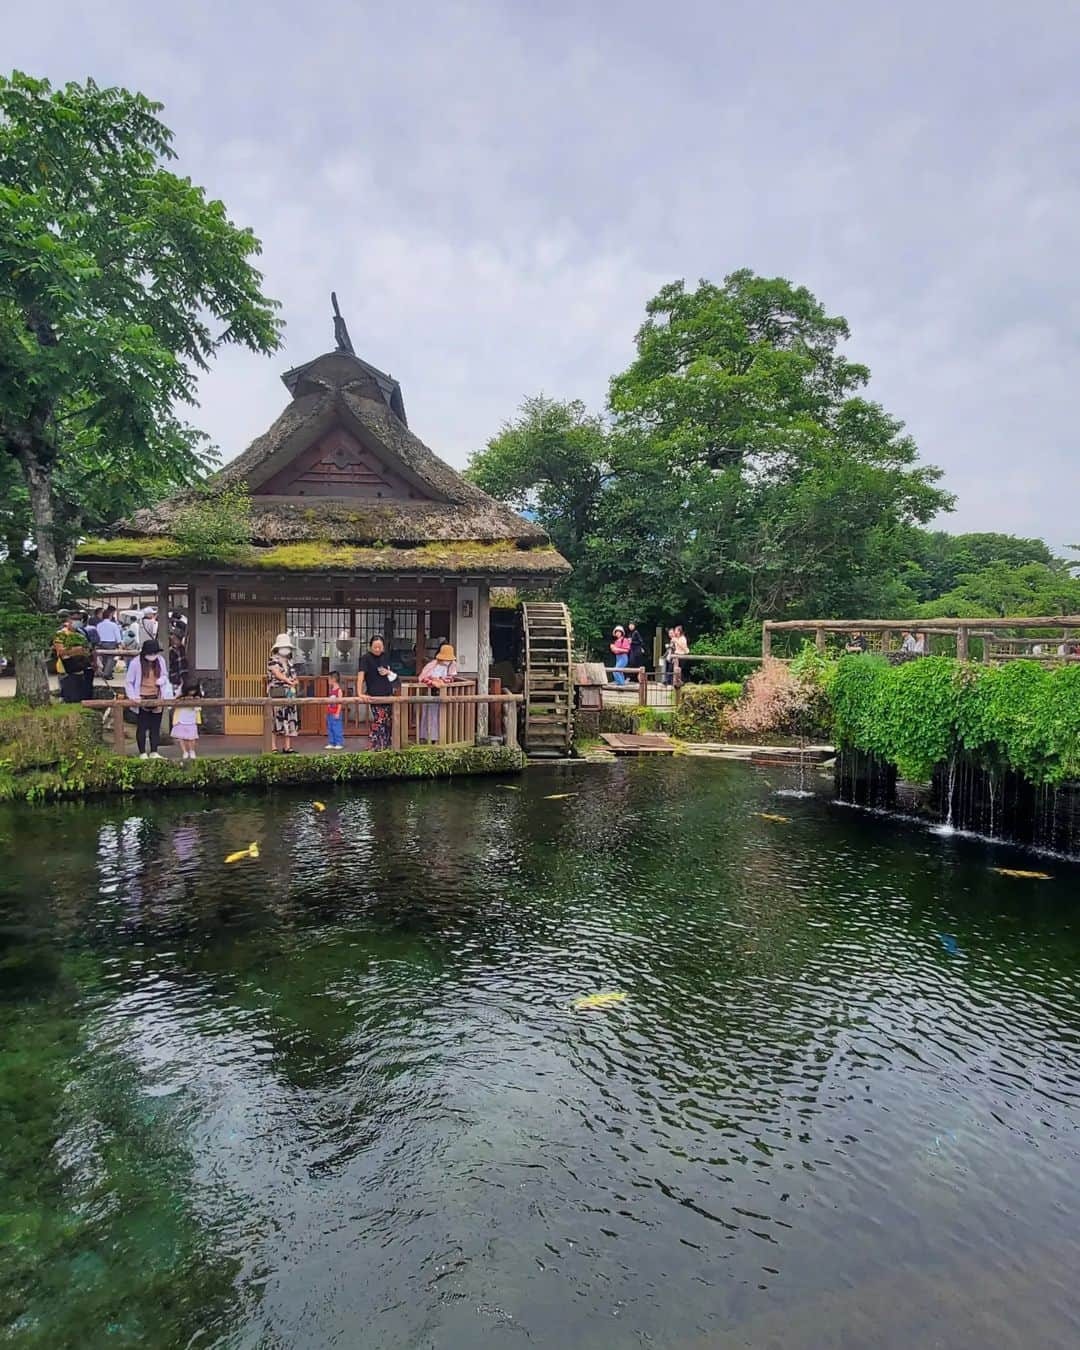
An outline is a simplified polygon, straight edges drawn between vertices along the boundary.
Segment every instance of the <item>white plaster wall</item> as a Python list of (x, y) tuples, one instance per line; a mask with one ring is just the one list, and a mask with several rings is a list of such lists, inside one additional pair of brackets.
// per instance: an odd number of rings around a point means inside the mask
[[(216, 589), (208, 588), (204, 589), (196, 588), (194, 594), (192, 612), (190, 617), (195, 626), (195, 656), (198, 670), (213, 670), (219, 666), (219, 616), (217, 610), (218, 598)], [(209, 597), (210, 613), (203, 613), (203, 597)]]
[[(459, 670), (463, 673), (476, 673), (478, 669), (479, 601), (479, 588), (475, 586), (465, 586), (456, 588), (456, 604), (454, 620), (455, 633), (454, 642)], [(462, 617), (463, 602), (471, 602), (472, 616), (468, 618)]]

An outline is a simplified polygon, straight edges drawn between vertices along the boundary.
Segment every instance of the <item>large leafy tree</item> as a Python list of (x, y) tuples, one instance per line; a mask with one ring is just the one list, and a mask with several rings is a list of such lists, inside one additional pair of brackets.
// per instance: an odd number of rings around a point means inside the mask
[[(231, 222), (222, 203), (170, 170), (171, 134), (158, 117), (161, 107), (139, 94), (86, 82), (54, 90), (49, 83), (17, 73), (0, 81), (0, 454), (17, 469), (29, 523), (33, 579), (28, 595), (35, 610), (48, 617), (60, 603), (80, 533), (203, 473), (209, 458), (205, 438), (177, 415), (177, 406), (194, 404), (196, 376), (223, 344), (238, 343), (268, 353), (279, 345), (279, 324), (252, 260), (261, 250), (255, 235)], [(29, 640), (16, 655), (20, 691), (41, 699), (45, 680)]]
[(490, 491), (519, 505), (529, 500), (577, 569), (565, 588), (579, 629), (592, 639), (618, 618), (653, 624), (680, 619), (698, 633), (756, 621), (765, 615), (869, 612), (916, 598), (898, 575), (897, 553), (914, 527), (949, 506), (950, 498), (936, 486), (940, 471), (922, 464), (901, 423), (863, 394), (869, 372), (840, 351), (849, 329), (804, 288), (741, 270), (718, 286), (704, 281), (691, 292), (680, 281), (667, 286), (649, 303), (632, 365), (611, 381), (608, 423), (588, 418), (579, 406), (537, 401), (472, 460), (473, 477)]
[(839, 351), (850, 332), (844, 319), (830, 315), (807, 289), (740, 270), (719, 286), (703, 281), (693, 292), (674, 282), (649, 301), (634, 363), (611, 383), (610, 404), (615, 421), (613, 479), (620, 487), (607, 534), (618, 547), (645, 542), (644, 584), (663, 578), (666, 612), (705, 626), (755, 620), (767, 615), (863, 611), (884, 602), (893, 569), (885, 567), (900, 532), (950, 506), (950, 498), (936, 486), (941, 471), (920, 463), (916, 447), (900, 422), (862, 394), (869, 372)]

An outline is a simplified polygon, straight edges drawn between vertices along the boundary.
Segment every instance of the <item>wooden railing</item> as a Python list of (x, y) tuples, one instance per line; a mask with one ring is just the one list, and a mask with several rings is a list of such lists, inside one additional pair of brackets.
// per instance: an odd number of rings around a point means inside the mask
[[(438, 687), (425, 686), (426, 693), (380, 698), (365, 696), (275, 698), (263, 697), (202, 698), (190, 700), (158, 699), (152, 705), (164, 711), (188, 705), (203, 709), (213, 707), (260, 707), (263, 712), (262, 751), (271, 752), (274, 738), (273, 715), (275, 709), (312, 707), (323, 708), (332, 704), (347, 708), (386, 706), (391, 709), (391, 747), (396, 750), (423, 743), (419, 737), (425, 731), (436, 746), (449, 748), (476, 744), (476, 707), (480, 704), (510, 707), (503, 721), (504, 741), (509, 748), (516, 748), (518, 743), (516, 707), (523, 702), (523, 695), (510, 693), (489, 694), (459, 693), (456, 684)], [(126, 752), (123, 711), (129, 708), (137, 710), (142, 706), (138, 701), (118, 698), (83, 700), (82, 706), (91, 709), (114, 712), (112, 731), (114, 749), (119, 755)]]
[[(1062, 641), (1071, 644), (1075, 639), (1069, 635), (1080, 629), (1080, 615), (1059, 615), (1047, 617), (1020, 616), (995, 618), (872, 619), (824, 620), (766, 620), (762, 626), (762, 657), (770, 657), (773, 634), (788, 632), (814, 635), (817, 648), (822, 651), (826, 649), (829, 637), (857, 633), (878, 635), (883, 651), (888, 652), (898, 632), (909, 632), (954, 638), (957, 659), (969, 660), (969, 640), (974, 637), (984, 639), (984, 660), (1016, 659), (1015, 654), (993, 654), (993, 644), (1011, 640), (1009, 635), (1034, 630), (1050, 630), (1063, 636), (1043, 639), (1056, 646)], [(1032, 659), (1068, 661), (1078, 659), (1070, 654), (1061, 655), (1042, 653)]]

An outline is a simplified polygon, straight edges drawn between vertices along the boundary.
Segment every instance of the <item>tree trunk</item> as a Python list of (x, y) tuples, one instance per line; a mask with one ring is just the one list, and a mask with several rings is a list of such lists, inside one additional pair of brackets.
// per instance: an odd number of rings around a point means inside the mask
[(33, 638), (23, 641), (16, 646), (15, 653), (16, 697), (23, 698), (33, 706), (41, 706), (50, 702), (50, 692), (45, 663), (39, 642)]
[[(51, 488), (51, 466), (47, 458), (37, 454), (33, 440), (28, 437), (18, 447), (18, 457), (28, 489), (34, 525), (36, 598), (36, 607), (43, 614), (56, 616), (74, 558), (75, 542), (61, 544), (57, 537), (55, 509)], [(32, 703), (45, 703), (50, 697), (42, 652), (25, 643), (16, 653), (16, 696), (25, 698)]]
[(58, 610), (74, 556), (74, 544), (61, 546), (57, 540), (54, 503), (52, 498), (50, 466), (37, 456), (30, 447), (20, 453), (20, 460), (28, 488), (34, 523), (34, 540), (36, 548), (35, 569), (37, 588), (37, 607), (43, 613), (52, 613)]

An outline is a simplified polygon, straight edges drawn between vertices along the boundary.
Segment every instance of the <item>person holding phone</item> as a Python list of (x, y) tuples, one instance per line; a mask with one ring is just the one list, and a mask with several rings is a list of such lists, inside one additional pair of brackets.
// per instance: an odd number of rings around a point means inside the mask
[[(386, 656), (384, 640), (379, 634), (371, 638), (368, 651), (364, 655), (359, 665), (357, 691), (360, 696), (368, 698), (387, 698), (392, 696), (397, 676), (390, 666)], [(389, 705), (380, 703), (369, 707), (369, 746), (371, 750), (387, 750), (391, 747), (392, 711)]]

